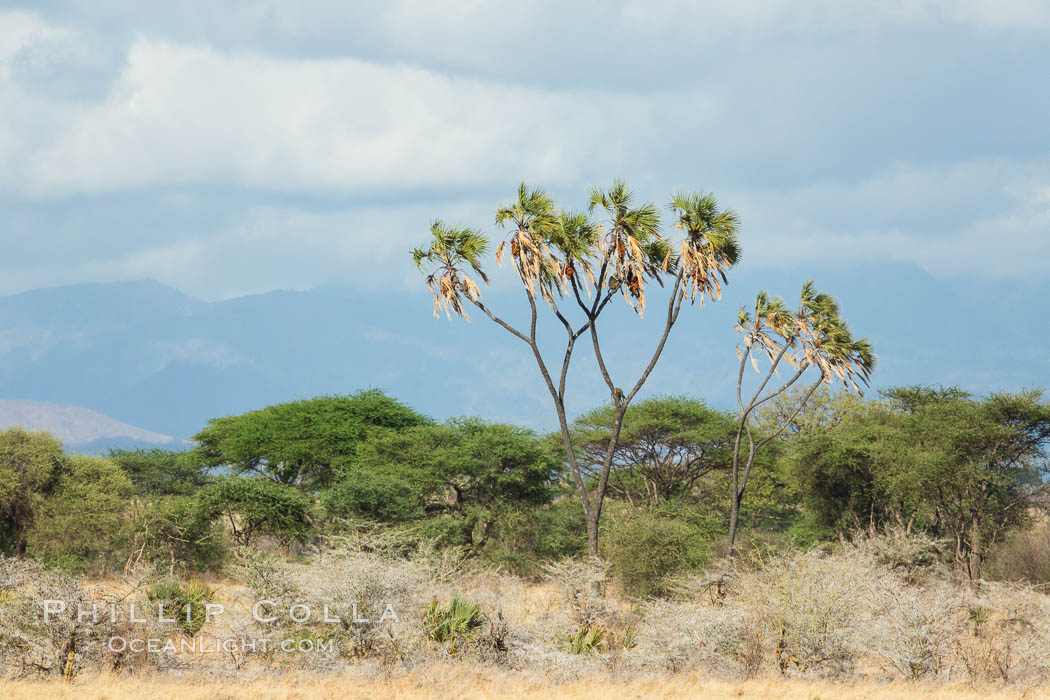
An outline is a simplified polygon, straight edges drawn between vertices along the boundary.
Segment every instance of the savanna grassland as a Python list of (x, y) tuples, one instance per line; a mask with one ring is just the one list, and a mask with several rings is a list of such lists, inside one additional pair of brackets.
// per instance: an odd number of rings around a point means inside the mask
[[(595, 593), (593, 568), (585, 561), (568, 560), (548, 566), (543, 577), (527, 579), (429, 549), (407, 552), (387, 541), (360, 537), (298, 562), (262, 555), (248, 557), (223, 576), (197, 582), (226, 612), (194, 629), (180, 622), (129, 624), (127, 618), (79, 627), (71, 617), (46, 626), (34, 621), (32, 610), (48, 598), (107, 602), (154, 599), (148, 575), (133, 572), (117, 579), (78, 581), (13, 560), (4, 561), (5, 667), (22, 671), (5, 682), (5, 697), (222, 697), (535, 697), (552, 694), (572, 698), (607, 693), (622, 697), (1039, 697), (1050, 679), (1050, 597), (1029, 585), (987, 582), (976, 592), (965, 579), (938, 562), (935, 542), (897, 532), (773, 557), (756, 551), (728, 577), (720, 566), (679, 579), (675, 594), (644, 600), (624, 595), (613, 579)], [(236, 649), (228, 653), (136, 653), (107, 644), (116, 635), (125, 639), (197, 640), (203, 650), (222, 639), (309, 639), (312, 651)], [(356, 604), (358, 617), (378, 620), (389, 604), (398, 618), (357, 626), (295, 620), (286, 612), (297, 603), (319, 609), (323, 601), (340, 615)], [(258, 600), (272, 601), (275, 620), (262, 623), (252, 618), (251, 605)], [(78, 639), (75, 673), (66, 666), (69, 637)], [(18, 614), (30, 622), (12, 630)], [(335, 643), (318, 651), (323, 639)]]
[[(754, 461), (735, 551), (727, 546), (735, 417), (687, 397), (653, 397), (629, 407), (613, 457), (597, 557), (589, 555), (589, 528), (554, 439), (516, 426), (469, 419), (436, 422), (377, 391), (294, 402), (212, 421), (188, 451), (115, 451), (103, 458), (68, 453), (49, 435), (13, 429), (0, 433), (4, 554), (0, 559), (0, 655), (5, 697), (493, 697), (615, 695), (619, 697), (1041, 697), (1050, 685), (1050, 552), (1044, 479), (1050, 410), (1037, 392), (974, 397), (953, 389), (901, 388), (871, 399), (821, 390), (797, 410), (789, 391), (755, 419), (756, 434), (788, 417), (788, 425)], [(613, 411), (601, 406), (572, 424), (581, 465), (602, 459)]]
[(841, 698), (845, 700), (889, 700), (906, 697), (922, 700), (1001, 700), (1044, 697), (1041, 691), (977, 688), (961, 685), (936, 688), (911, 684), (847, 684), (819, 681), (779, 680), (719, 681), (692, 673), (668, 678), (609, 680), (591, 678), (555, 685), (537, 679), (507, 674), (486, 667), (467, 669), (456, 667), (433, 668), (427, 675), (407, 674), (393, 678), (363, 679), (357, 676), (324, 678), (295, 676), (279, 680), (263, 679), (248, 681), (193, 681), (146, 678), (90, 678), (66, 685), (42, 682), (12, 682), (4, 685), (5, 697), (21, 700), (45, 696), (59, 700), (95, 700), (149, 697), (161, 700), (211, 700), (218, 697), (233, 700), (264, 698), (293, 700), (351, 698), (417, 698), (429, 700), (501, 697), (509, 700), (556, 697), (572, 700), (599, 697), (646, 699), (698, 698), (721, 700), (784, 698), (791, 700), (814, 700), (818, 698)]

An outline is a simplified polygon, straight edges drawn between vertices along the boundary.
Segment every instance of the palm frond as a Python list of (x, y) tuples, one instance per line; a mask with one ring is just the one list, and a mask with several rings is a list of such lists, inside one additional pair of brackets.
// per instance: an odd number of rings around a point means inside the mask
[(684, 234), (681, 250), (681, 256), (689, 297), (694, 301), (698, 294), (702, 305), (705, 293), (711, 301), (721, 297), (721, 285), (727, 282), (726, 271), (740, 261), (741, 251), (737, 235), (740, 220), (734, 210), (720, 210), (716, 199), (711, 193), (679, 192), (672, 196), (670, 207), (677, 218), (676, 227), (682, 229)]
[[(427, 273), (425, 279), (434, 296), (434, 315), (439, 317), (439, 311), (443, 309), (448, 319), (457, 314), (471, 320), (464, 308), (461, 294), (475, 302), (481, 299), (481, 290), (475, 281), (463, 271), (468, 265), (481, 279), (484, 283), (488, 283), (488, 278), (482, 267), (482, 259), (489, 247), (488, 239), (476, 229), (452, 227), (437, 219), (431, 226), (431, 240), (427, 246), (416, 248), (411, 251), (412, 259), (417, 268)], [(428, 272), (424, 267), (424, 263), (431, 266)]]

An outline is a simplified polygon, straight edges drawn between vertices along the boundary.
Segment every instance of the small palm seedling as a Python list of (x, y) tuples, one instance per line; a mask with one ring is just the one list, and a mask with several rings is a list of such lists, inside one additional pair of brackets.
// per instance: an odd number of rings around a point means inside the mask
[(424, 619), (424, 631), (427, 638), (446, 647), (446, 651), (450, 656), (459, 654), (465, 645), (479, 636), (486, 620), (478, 605), (454, 595), (447, 605), (442, 606), (436, 601), (432, 602)]
[(595, 653), (600, 651), (600, 647), (605, 638), (606, 632), (603, 627), (586, 627), (581, 629), (574, 634), (568, 636), (567, 641), (568, 650), (573, 654), (580, 655)]
[(215, 594), (213, 589), (206, 585), (195, 581), (184, 583), (177, 581), (163, 581), (154, 584), (147, 589), (147, 597), (152, 604), (159, 606), (158, 613), (162, 613), (165, 618), (174, 619), (181, 629), (191, 636), (196, 635), (206, 622), (206, 605), (214, 600)]

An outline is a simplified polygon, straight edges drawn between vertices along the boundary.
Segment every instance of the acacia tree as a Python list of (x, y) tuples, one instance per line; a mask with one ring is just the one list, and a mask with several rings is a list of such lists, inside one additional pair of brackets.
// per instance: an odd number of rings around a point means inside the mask
[[(609, 487), (612, 494), (633, 504), (636, 499), (656, 505), (676, 497), (688, 496), (703, 478), (712, 472), (728, 470), (736, 425), (731, 414), (710, 408), (700, 401), (680, 396), (653, 397), (633, 405), (625, 412), (619, 443), (614, 453)], [(586, 475), (601, 469), (615, 411), (614, 406), (606, 405), (579, 416), (572, 424), (572, 433), (579, 453), (578, 460)]]
[(1014, 530), (1029, 523), (1047, 508), (1050, 494), (1050, 406), (1039, 391), (996, 394), (980, 400), (957, 388), (916, 387), (901, 387), (884, 392), (885, 401), (866, 402), (862, 409), (852, 411), (836, 426), (803, 434), (792, 442), (789, 463), (810, 511), (820, 525), (839, 530), (864, 526), (876, 529), (894, 524), (908, 531), (916, 528), (953, 544), (955, 569), (966, 572), (975, 588), (980, 584), (984, 562), (992, 547)]
[[(598, 526), (626, 410), (655, 367), (686, 298), (691, 303), (720, 299), (726, 271), (739, 260), (738, 215), (720, 208), (712, 194), (683, 193), (674, 195), (669, 206), (683, 235), (677, 247), (660, 232), (660, 212), (652, 202), (636, 206), (625, 182), (617, 180), (609, 189), (591, 189), (588, 214), (559, 209), (542, 190), (520, 185), (515, 202), (498, 208), (494, 222), (510, 234), (496, 246), (496, 261), (501, 265), (506, 254), (522, 286), (531, 313), (527, 328), (515, 328), (484, 304), (481, 289), (471, 274), (488, 283), (481, 260), (490, 247), (487, 238), (476, 229), (456, 228), (437, 220), (431, 227), (432, 241), (411, 253), (434, 296), (434, 313), (467, 317), (466, 307), (469, 303), (529, 347), (555, 407), (567, 464), (587, 522), (589, 555), (598, 556)], [(597, 365), (610, 394), (613, 417), (597, 480), (588, 485), (580, 468), (565, 408), (566, 381), (575, 344), (585, 334), (589, 334)], [(614, 382), (606, 363), (597, 321), (617, 296), (641, 317), (646, 307), (649, 283), (655, 281), (668, 292), (665, 322), (646, 366), (626, 392)], [(540, 306), (546, 305), (565, 331), (565, 348), (560, 367), (547, 364), (536, 337)], [(605, 221), (595, 222), (588, 216), (599, 210)]]
[(400, 430), (427, 423), (428, 419), (378, 390), (371, 389), (344, 396), (325, 396), (273, 405), (236, 416), (229, 416), (210, 420), (209, 425), (193, 437), (199, 446), (185, 459), (187, 464), (205, 468), (229, 466), (235, 474), (258, 474), (281, 484), (301, 487), (308, 490), (330, 486), (338, 468), (351, 460), (358, 446), (372, 435), (387, 430)]
[[(857, 380), (867, 386), (876, 362), (869, 340), (865, 338), (855, 339), (841, 316), (838, 304), (832, 297), (815, 289), (811, 280), (803, 285), (797, 311), (791, 312), (780, 297), (769, 298), (764, 291), (757, 295), (753, 313), (741, 307), (735, 330), (743, 336), (737, 347), (737, 355), (740, 362), (737, 381), (737, 396), (740, 415), (733, 450), (731, 474), (731, 502), (728, 544), (729, 557), (735, 556), (734, 544), (738, 529), (740, 508), (757, 451), (784, 432), (822, 384), (841, 380), (846, 388), (861, 393)], [(757, 408), (783, 394), (812, 368), (817, 377), (781, 419), (768, 426), (765, 434), (756, 436), (751, 427), (751, 420)], [(749, 361), (761, 378), (757, 388), (745, 403), (743, 391), (745, 369)], [(781, 378), (778, 369), (784, 361), (794, 370), (779, 385), (770, 383), (774, 376)], [(770, 365), (764, 374), (760, 371), (756, 356), (764, 354)], [(747, 441), (746, 455), (741, 455), (742, 439)]]

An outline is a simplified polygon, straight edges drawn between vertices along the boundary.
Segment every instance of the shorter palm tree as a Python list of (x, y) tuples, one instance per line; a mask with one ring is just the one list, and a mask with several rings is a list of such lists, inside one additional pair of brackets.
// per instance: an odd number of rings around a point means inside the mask
[[(832, 297), (815, 289), (811, 280), (802, 286), (797, 312), (790, 312), (780, 297), (771, 298), (763, 291), (757, 295), (753, 311), (741, 308), (735, 330), (743, 336), (736, 350), (740, 362), (737, 385), (737, 393), (740, 418), (734, 445), (732, 468), (732, 497), (729, 530), (729, 555), (733, 557), (741, 505), (757, 451), (784, 431), (806, 404), (820, 385), (839, 379), (847, 389), (862, 393), (858, 381), (867, 387), (876, 361), (868, 338), (855, 339), (841, 316), (838, 304)], [(818, 375), (789, 416), (766, 435), (758, 439), (752, 432), (750, 422), (757, 408), (783, 393), (811, 368), (817, 368)], [(743, 378), (748, 361), (762, 378), (757, 388), (746, 402), (743, 397)], [(787, 362), (795, 371), (786, 381), (771, 389), (769, 385), (782, 362)], [(758, 359), (763, 354), (770, 364), (764, 376), (759, 368)], [(744, 437), (748, 442), (746, 455), (740, 455)]]

